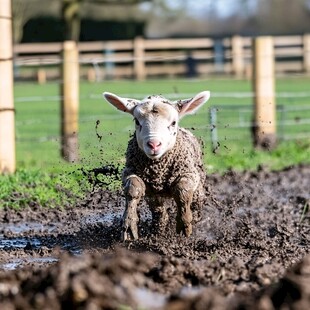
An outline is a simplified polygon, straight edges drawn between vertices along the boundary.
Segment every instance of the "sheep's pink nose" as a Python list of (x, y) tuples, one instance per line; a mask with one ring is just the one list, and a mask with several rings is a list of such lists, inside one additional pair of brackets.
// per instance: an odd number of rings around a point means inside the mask
[(149, 140), (147, 143), (148, 147), (153, 151), (157, 151), (161, 145), (161, 142), (157, 140)]

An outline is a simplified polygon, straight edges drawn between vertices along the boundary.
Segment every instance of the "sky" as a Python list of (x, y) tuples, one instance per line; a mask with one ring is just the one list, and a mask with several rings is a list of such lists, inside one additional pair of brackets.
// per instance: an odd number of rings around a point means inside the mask
[[(206, 14), (212, 7), (219, 17), (226, 17), (235, 13), (236, 13), (239, 8), (239, 6), (242, 1), (240, 0), (185, 0), (166, 0), (169, 6), (173, 8), (177, 9), (181, 7), (186, 3), (188, 8), (191, 12), (189, 12), (190, 15), (199, 16)], [(258, 0), (248, 0), (244, 1), (247, 5), (247, 9), (251, 11), (255, 10), (256, 5)]]

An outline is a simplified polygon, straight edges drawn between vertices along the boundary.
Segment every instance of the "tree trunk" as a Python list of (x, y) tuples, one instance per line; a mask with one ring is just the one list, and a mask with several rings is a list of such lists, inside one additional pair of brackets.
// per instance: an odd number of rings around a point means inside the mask
[(79, 41), (80, 29), (80, 5), (82, 0), (63, 0), (62, 7), (62, 14), (65, 25), (64, 40), (71, 40), (77, 42)]

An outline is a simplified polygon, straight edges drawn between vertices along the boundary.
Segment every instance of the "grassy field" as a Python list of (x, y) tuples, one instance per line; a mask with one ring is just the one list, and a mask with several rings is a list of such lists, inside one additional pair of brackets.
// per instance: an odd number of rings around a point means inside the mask
[[(271, 153), (253, 151), (250, 132), (247, 126), (252, 116), (251, 82), (242, 80), (223, 79), (207, 80), (181, 80), (154, 80), (142, 82), (130, 81), (107, 81), (100, 83), (81, 83), (80, 92), (79, 138), (80, 148), (80, 164), (88, 166), (98, 166), (111, 162), (123, 164), (126, 143), (133, 127), (131, 115), (119, 113), (102, 99), (101, 92), (108, 91), (129, 97), (142, 98), (148, 94), (156, 94), (160, 93), (174, 99), (186, 97), (206, 89), (211, 91), (211, 100), (195, 115), (186, 117), (182, 120), (181, 125), (188, 128), (192, 128), (195, 134), (205, 142), (205, 161), (210, 171), (223, 171), (230, 167), (238, 169), (253, 169), (260, 164), (265, 164), (273, 168), (279, 168), (283, 166), (309, 160), (307, 141), (303, 140), (296, 142), (280, 142), (278, 149)], [(25, 83), (21, 84), (17, 83), (15, 87), (16, 108), (17, 168), (35, 169), (45, 169), (49, 171), (60, 171), (69, 165), (60, 158), (60, 143), (59, 139), (60, 121), (59, 84), (53, 83), (42, 85)], [(293, 79), (278, 79), (276, 86), (277, 92), (283, 95), (277, 99), (278, 104), (291, 108), (295, 106), (310, 106), (310, 96), (299, 96), (308, 91), (310, 79), (301, 78)], [(301, 127), (298, 123), (302, 119), (310, 119), (310, 112), (308, 107), (308, 111), (286, 111), (284, 116), (294, 123), (279, 129), (279, 134), (291, 134), (310, 126), (306, 124)], [(217, 127), (220, 145), (217, 154), (213, 154), (211, 149), (209, 111), (209, 106), (230, 106), (229, 110), (219, 108), (217, 115), (218, 120)], [(236, 109), (239, 105), (248, 108), (240, 112)], [(284, 117), (278, 112), (278, 118)], [(98, 120), (100, 125), (95, 126)], [(102, 139), (97, 138), (102, 135)]]
[[(261, 164), (273, 170), (300, 163), (310, 163), (310, 137), (296, 140), (282, 140), (273, 152), (256, 151), (252, 146), (250, 131), (248, 127), (252, 116), (251, 82), (247, 81), (227, 79), (201, 80), (154, 80), (142, 82), (128, 81), (107, 81), (100, 83), (80, 83), (80, 102), (79, 129), (80, 161), (75, 164), (66, 163), (60, 156), (60, 104), (59, 100), (60, 86), (56, 83), (41, 85), (29, 83), (15, 83), (17, 173), (13, 175), (0, 177), (0, 207), (12, 207), (17, 208), (37, 205), (51, 207), (76, 204), (92, 186), (90, 181), (91, 170), (108, 164), (122, 166), (128, 138), (132, 133), (134, 123), (131, 116), (117, 111), (103, 100), (101, 93), (107, 90), (127, 97), (140, 98), (150, 94), (162, 94), (171, 99), (187, 98), (203, 90), (211, 90), (211, 100), (195, 115), (185, 117), (180, 124), (191, 129), (204, 143), (205, 162), (208, 172), (222, 172), (230, 168), (239, 170), (256, 169)], [(285, 119), (286, 126), (278, 126), (279, 136), (283, 138), (299, 132), (309, 133), (310, 124), (305, 122), (310, 119), (310, 110), (309, 79), (302, 78), (279, 79), (276, 85), (278, 96), (277, 103), (285, 107), (285, 113), (278, 113), (278, 120)], [(210, 133), (209, 106), (217, 106), (217, 127), (220, 146), (216, 154), (212, 152)], [(110, 183), (112, 187), (119, 186), (119, 181)]]

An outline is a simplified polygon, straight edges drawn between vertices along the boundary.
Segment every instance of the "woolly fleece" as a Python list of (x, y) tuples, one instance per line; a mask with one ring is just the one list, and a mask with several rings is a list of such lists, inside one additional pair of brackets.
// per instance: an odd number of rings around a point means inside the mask
[(147, 195), (158, 194), (164, 196), (173, 197), (171, 190), (180, 177), (189, 174), (193, 174), (195, 178), (199, 178), (199, 184), (200, 184), (194, 194), (193, 202), (198, 202), (203, 196), (203, 190), (205, 178), (205, 174), (202, 157), (201, 147), (196, 137), (189, 131), (183, 128), (179, 128), (178, 130), (176, 142), (172, 150), (169, 151), (160, 158), (155, 160), (148, 158), (138, 146), (135, 136), (129, 141), (126, 156), (126, 166), (123, 172), (123, 182), (125, 182), (127, 177), (134, 174), (140, 177), (145, 182)]

